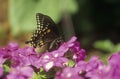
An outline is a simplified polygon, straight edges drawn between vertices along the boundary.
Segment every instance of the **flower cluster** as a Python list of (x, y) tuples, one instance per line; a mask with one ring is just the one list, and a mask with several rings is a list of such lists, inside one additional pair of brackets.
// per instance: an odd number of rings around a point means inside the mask
[(101, 61), (100, 61), (99, 57), (95, 56), (93, 56), (88, 62), (82, 61), (78, 61), (80, 62), (76, 63), (75, 67), (67, 67), (63, 69), (64, 70), (58, 72), (56, 75), (56, 79), (119, 79), (120, 77), (120, 66), (119, 62), (120, 58), (120, 51), (119, 53), (111, 55), (111, 56), (108, 61), (108, 63), (110, 64), (106, 65)]
[[(51, 71), (54, 71), (53, 76), (49, 78), (62, 79), (119, 79), (120, 77), (120, 66), (119, 62), (120, 58), (120, 53), (114, 54), (109, 58), (108, 63), (107, 65), (98, 58), (100, 57), (94, 56), (88, 61), (83, 60), (86, 58), (85, 50), (81, 48), (80, 49), (80, 45), (78, 41), (75, 41), (78, 39), (74, 36), (68, 41), (63, 43), (59, 48), (55, 50), (50, 52), (46, 52), (41, 54), (35, 51), (34, 48), (30, 47), (19, 48), (18, 44), (16, 43), (9, 43), (9, 45), (0, 49), (0, 79), (47, 79), (48, 76), (43, 77), (43, 76), (44, 75), (40, 76), (42, 74), (40, 70), (43, 69), (44, 73), (45, 74), (51, 73)], [(74, 63), (74, 65), (70, 66), (69, 67), (69, 62), (71, 59)], [(35, 73), (38, 73), (39, 77), (34, 77), (36, 76)], [(69, 57), (65, 55), (69, 55), (70, 54), (73, 56)]]

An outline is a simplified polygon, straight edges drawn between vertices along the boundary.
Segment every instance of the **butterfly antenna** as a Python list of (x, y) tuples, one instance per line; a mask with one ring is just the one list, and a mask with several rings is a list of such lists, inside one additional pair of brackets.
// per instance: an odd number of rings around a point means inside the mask
[(27, 44), (31, 42), (32, 41), (25, 41), (25, 44)]

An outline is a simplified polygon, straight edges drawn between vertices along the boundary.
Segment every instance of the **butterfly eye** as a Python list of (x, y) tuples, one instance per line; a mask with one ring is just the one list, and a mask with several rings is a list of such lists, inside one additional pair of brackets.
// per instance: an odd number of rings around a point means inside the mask
[(36, 14), (37, 28), (34, 32), (31, 37), (31, 40), (25, 42), (26, 44), (30, 43), (32, 47), (33, 45), (34, 48), (38, 47), (42, 47), (44, 45), (48, 45), (48, 48), (45, 50), (50, 50), (59, 46), (55, 46), (57, 45), (62, 41), (64, 40), (59, 38), (61, 38), (61, 37), (57, 27), (53, 20), (48, 16), (46, 15), (40, 14), (42, 13), (38, 13)]

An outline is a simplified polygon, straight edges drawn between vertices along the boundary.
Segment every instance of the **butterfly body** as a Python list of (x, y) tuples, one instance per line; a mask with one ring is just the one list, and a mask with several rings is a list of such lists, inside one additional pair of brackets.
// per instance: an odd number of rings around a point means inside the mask
[(31, 37), (31, 39), (30, 40), (25, 42), (26, 44), (30, 43), (34, 48), (39, 47), (41, 47), (45, 45), (49, 45), (48, 46), (47, 50), (51, 50), (58, 47), (59, 46), (62, 41), (63, 43), (63, 38), (61, 37), (58, 29), (55, 23), (54, 22), (49, 16), (41, 14), (42, 13), (38, 13), (36, 14), (37, 26), (37, 30), (35, 30), (35, 31)]

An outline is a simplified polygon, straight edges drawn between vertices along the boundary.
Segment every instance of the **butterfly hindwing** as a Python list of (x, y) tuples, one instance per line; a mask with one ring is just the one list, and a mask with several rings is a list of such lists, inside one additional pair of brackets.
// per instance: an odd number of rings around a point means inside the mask
[(49, 44), (49, 48), (47, 49), (52, 49), (53, 47), (54, 46), (58, 44), (58, 40), (60, 42), (62, 40), (59, 33), (58, 29), (55, 23), (54, 22), (49, 16), (41, 14), (42, 13), (38, 13), (36, 14), (37, 26), (37, 30), (35, 30), (35, 31), (31, 37), (31, 40), (30, 41), (26, 41), (26, 43), (29, 43), (35, 48), (39, 46), (40, 47), (44, 45)]

